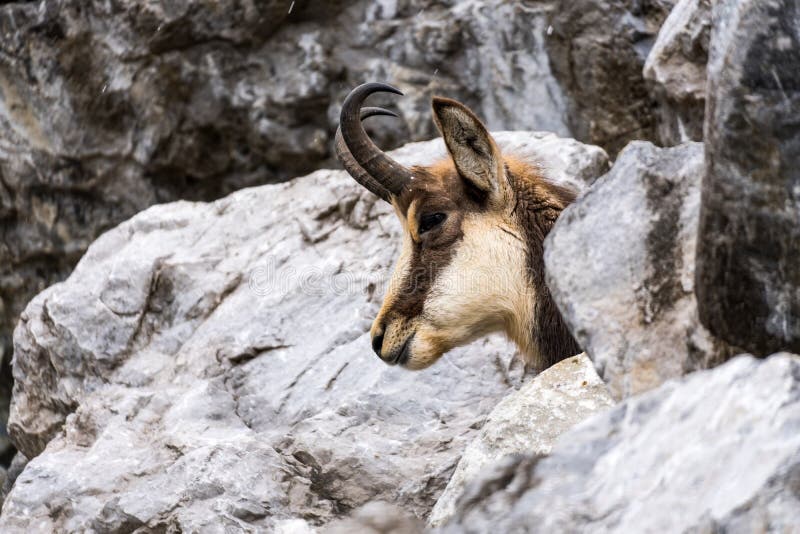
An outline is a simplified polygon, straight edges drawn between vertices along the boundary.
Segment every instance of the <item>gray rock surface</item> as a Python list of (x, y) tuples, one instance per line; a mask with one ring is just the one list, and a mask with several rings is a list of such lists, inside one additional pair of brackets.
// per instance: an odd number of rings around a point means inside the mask
[(657, 140), (656, 116), (653, 112), (654, 102), (647, 89), (642, 70), (656, 35), (675, 2), (670, 0), (560, 0), (551, 20), (547, 42), (553, 73), (567, 95), (568, 124), (575, 139), (601, 146), (614, 156), (631, 140)]
[(447, 533), (542, 532), (727, 532), (732, 533), (771, 532), (797, 532), (800, 503), (800, 433), (800, 357), (782, 353), (764, 361), (743, 355), (713, 370), (698, 372), (626, 401), (611, 410), (592, 417), (562, 436), (547, 458), (524, 456), (505, 460), (472, 486), (455, 519), (443, 531)]
[(519, 390), (508, 395), (492, 410), (477, 437), (468, 445), (447, 486), (431, 512), (428, 523), (435, 528), (446, 523), (455, 512), (457, 501), (463, 493), (466, 485), (478, 476), (482, 469), (509, 455), (522, 454), (547, 455), (560, 435), (588, 417), (613, 405), (609, 392), (586, 355), (582, 354), (562, 361), (544, 371), (523, 385)]
[[(90, 248), (67, 281), (48, 288), (29, 304), (15, 333), (14, 390), (10, 428), (16, 444), (31, 459), (7, 497), (0, 520), (0, 530), (88, 531), (268, 529), (285, 532), (325, 524), (372, 500), (389, 501), (420, 517), (426, 516), (449, 479), (460, 456), (498, 400), (519, 385), (522, 372), (510, 344), (493, 337), (451, 353), (423, 374), (385, 366), (370, 351), (368, 330), (382, 298), (383, 286), (400, 246), (399, 225), (391, 208), (366, 192), (342, 171), (320, 171), (288, 183), (245, 189), (211, 204), (180, 202), (150, 208), (102, 236)], [(603, 173), (607, 163), (602, 150), (546, 134), (498, 133), (498, 143), (550, 163), (552, 179)], [(444, 151), (441, 141), (409, 145), (394, 155), (402, 162), (424, 163)]]
[(711, 23), (711, 0), (679, 0), (665, 21), (644, 66), (644, 76), (658, 105), (656, 109), (657, 119), (657, 138), (663, 145), (672, 146), (689, 140), (702, 141), (706, 86), (706, 73)]
[(697, 293), (701, 320), (713, 332), (730, 343), (762, 356), (778, 350), (800, 351), (800, 176), (800, 129), (797, 124), (800, 101), (800, 6), (795, 0), (726, 0), (715, 3), (708, 74), (709, 88), (706, 122), (706, 151), (707, 171), (704, 178), (697, 270)]
[(4, 469), (3, 476), (2, 486), (0, 486), (0, 510), (2, 506), (2, 503), (12, 488), (17, 478), (27, 464), (28, 460), (23, 454), (17, 452), (12, 459), (7, 469)]
[(727, 348), (713, 338), (699, 322), (693, 284), (701, 183), (704, 168), (702, 143), (689, 143), (678, 147), (662, 149), (645, 142), (633, 142), (621, 153), (610, 172), (598, 180), (586, 194), (564, 211), (545, 242), (545, 259), (548, 285), (573, 334), (594, 362), (615, 397), (621, 398), (649, 389), (692, 370), (709, 367), (725, 359)]
[(388, 81), (407, 93), (397, 104), (402, 120), (373, 119), (370, 129), (382, 147), (434, 137), (435, 129), (430, 117), (430, 95), (439, 93), (466, 101), (495, 129), (543, 129), (566, 135), (561, 91), (551, 76), (543, 41), (552, 1), (526, 5), (515, 1), (470, 0), (462, 2), (418, 0), (312, 2), (308, 0), (136, 2), (125, 0), (108, 3), (77, 0), (46, 0), (42, 2), (0, 2), (0, 358), (10, 350), (12, 329), (26, 303), (37, 293), (68, 274), (91, 242), (101, 233), (152, 204), (178, 199), (211, 200), (246, 186), (287, 179), (333, 163), (331, 147), (341, 102), (352, 87), (367, 80)]

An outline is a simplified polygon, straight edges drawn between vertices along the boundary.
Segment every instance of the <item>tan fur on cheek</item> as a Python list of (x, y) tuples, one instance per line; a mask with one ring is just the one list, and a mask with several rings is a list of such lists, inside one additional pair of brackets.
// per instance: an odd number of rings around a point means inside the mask
[(417, 221), (417, 215), (418, 203), (415, 199), (410, 205), (408, 211), (407, 218), (405, 222), (405, 226), (413, 241), (419, 241), (419, 237)]
[(417, 327), (414, 339), (411, 344), (410, 349), (410, 357), (405, 367), (411, 370), (420, 370), (429, 367), (434, 363), (446, 352), (453, 348), (448, 339), (444, 338), (434, 330), (422, 323)]

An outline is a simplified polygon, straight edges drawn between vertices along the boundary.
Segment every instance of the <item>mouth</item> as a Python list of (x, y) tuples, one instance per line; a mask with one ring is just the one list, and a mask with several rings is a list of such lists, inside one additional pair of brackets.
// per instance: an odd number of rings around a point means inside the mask
[(391, 365), (405, 365), (408, 361), (410, 357), (410, 346), (413, 339), (415, 335), (410, 335), (406, 340), (403, 345), (390, 362)]

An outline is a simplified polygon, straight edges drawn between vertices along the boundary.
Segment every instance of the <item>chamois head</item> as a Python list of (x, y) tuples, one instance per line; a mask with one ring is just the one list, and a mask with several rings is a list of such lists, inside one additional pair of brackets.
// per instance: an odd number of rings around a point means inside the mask
[(471, 110), (452, 99), (433, 97), (433, 117), (443, 137), (450, 157), (429, 166), (404, 167), (377, 148), (366, 134), (360, 120), (373, 115), (397, 115), (381, 108), (361, 108), (365, 98), (375, 92), (403, 93), (387, 84), (367, 83), (354, 89), (343, 103), (335, 150), (347, 171), (364, 187), (393, 205), (404, 230), (403, 247), (382, 306), (371, 331), (373, 349), (383, 361), (413, 369), (427, 368), (448, 350), (495, 331), (503, 331), (520, 347), (526, 362), (541, 368), (580, 351), (555, 307), (544, 281), (543, 240), (559, 213), (574, 197), (570, 191), (545, 181), (536, 165), (503, 156), (491, 135)]

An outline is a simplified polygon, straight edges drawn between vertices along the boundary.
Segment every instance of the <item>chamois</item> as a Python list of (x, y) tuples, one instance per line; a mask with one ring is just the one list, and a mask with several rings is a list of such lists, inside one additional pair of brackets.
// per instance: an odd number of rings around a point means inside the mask
[(502, 154), (493, 138), (471, 109), (449, 98), (433, 97), (433, 115), (450, 157), (429, 166), (404, 167), (375, 146), (366, 133), (360, 120), (373, 115), (397, 115), (382, 108), (361, 108), (365, 99), (374, 92), (402, 93), (394, 87), (380, 83), (366, 83), (351, 91), (343, 105), (335, 142), (337, 155), (350, 175), (367, 189), (392, 205), (404, 228), (404, 244), (381, 308), (371, 328), (372, 348), (383, 361), (413, 369), (427, 368), (444, 353), (494, 331), (502, 331), (517, 344), (527, 364), (541, 369), (581, 351), (555, 305), (544, 280), (543, 241), (562, 210), (574, 200), (574, 192), (546, 180), (539, 166)]

